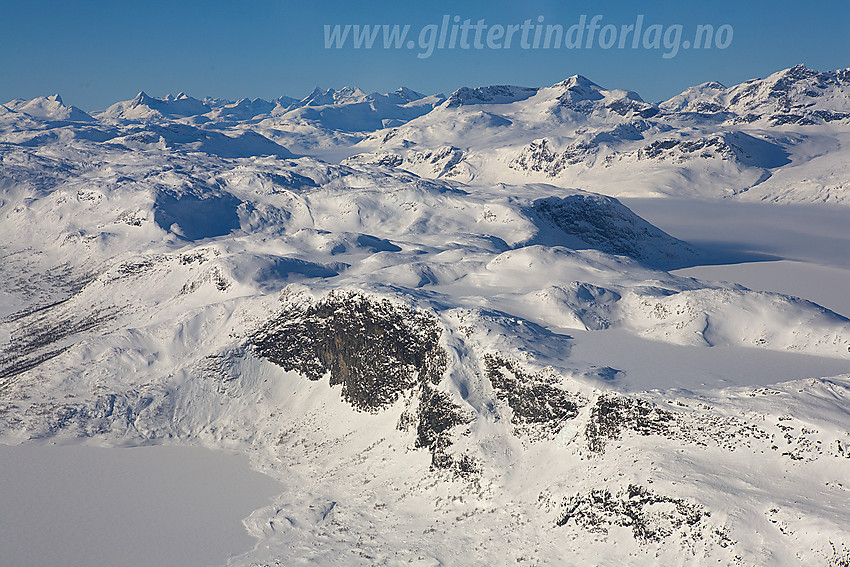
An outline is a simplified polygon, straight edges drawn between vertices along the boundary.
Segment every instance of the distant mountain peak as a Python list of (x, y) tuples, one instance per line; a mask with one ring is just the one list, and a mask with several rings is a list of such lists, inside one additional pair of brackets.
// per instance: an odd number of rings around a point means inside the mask
[(141, 91), (132, 99), (131, 104), (134, 106), (148, 105), (149, 103), (153, 102), (153, 98), (143, 91)]
[(120, 118), (133, 120), (148, 119), (169, 115), (176, 116), (193, 116), (203, 114), (211, 110), (210, 106), (204, 102), (189, 96), (182, 92), (176, 96), (169, 94), (161, 98), (151, 97), (142, 90), (132, 100), (120, 102), (111, 106), (104, 112), (104, 116), (112, 118)]
[(573, 88), (580, 87), (601, 89), (603, 88), (583, 75), (575, 74), (552, 86), (554, 87)]
[(397, 89), (393, 94), (395, 94), (410, 101), (418, 100), (427, 96), (411, 89), (407, 87), (402, 86)]
[(482, 87), (463, 87), (455, 91), (447, 100), (444, 104), (447, 108), (458, 107), (469, 104), (475, 104), (490, 103), (501, 104), (515, 102), (526, 99), (537, 93), (539, 89), (535, 87), (523, 87), (511, 85), (493, 85)]
[(59, 94), (55, 94), (47, 96), (37, 97), (31, 100), (22, 100), (18, 99), (7, 104), (6, 109), (23, 114), (35, 119), (49, 121), (64, 121), (89, 122), (94, 120), (91, 116), (77, 107), (65, 104)]

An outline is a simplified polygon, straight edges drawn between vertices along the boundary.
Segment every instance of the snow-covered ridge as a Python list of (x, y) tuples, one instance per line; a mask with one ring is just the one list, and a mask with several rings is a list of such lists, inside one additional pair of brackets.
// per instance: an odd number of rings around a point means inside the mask
[(672, 112), (727, 113), (734, 122), (765, 122), (771, 125), (796, 124), (802, 125), (825, 124), (837, 121), (847, 121), (850, 116), (850, 68), (827, 72), (821, 72), (807, 68), (803, 64), (775, 73), (764, 79), (754, 79), (727, 89), (718, 83), (707, 83), (690, 89), (660, 105), (663, 110)]
[(10, 120), (15, 118), (19, 115), (29, 118), (53, 122), (63, 121), (80, 122), (90, 122), (94, 120), (90, 115), (76, 107), (65, 105), (58, 93), (50, 96), (36, 98), (28, 101), (19, 99), (8, 102), (0, 108), (0, 117)]

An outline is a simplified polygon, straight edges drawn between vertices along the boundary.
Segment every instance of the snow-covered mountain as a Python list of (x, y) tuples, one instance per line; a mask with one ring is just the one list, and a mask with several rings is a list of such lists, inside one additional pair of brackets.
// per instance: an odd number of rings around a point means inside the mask
[(428, 112), (442, 100), (442, 96), (426, 96), (405, 88), (386, 94), (372, 93), (368, 95), (356, 88), (348, 87), (339, 91), (330, 90), (324, 91), (315, 90), (311, 95), (283, 110), (273, 113), (275, 120), (271, 121), (271, 125), (285, 123), (314, 123), (326, 129), (354, 132), (367, 132), (393, 125), (401, 124)]
[[(251, 455), (253, 465), (284, 483), (287, 490), (244, 522), (260, 543), (232, 565), (346, 564), (843, 565), (849, 560), (850, 467), (850, 319), (804, 298), (676, 275), (675, 270), (717, 262), (715, 253), (656, 227), (609, 194), (626, 192), (704, 196), (740, 193), (737, 183), (786, 201), (831, 200), (846, 203), (845, 120), (807, 124), (777, 120), (771, 101), (779, 83), (795, 99), (802, 81), (825, 84), (809, 113), (829, 106), (838, 114), (842, 75), (796, 69), (764, 80), (764, 90), (704, 84), (656, 106), (627, 90), (607, 90), (578, 75), (547, 88), (485, 87), (430, 98), (406, 89), (383, 95), (351, 89), (315, 92), (303, 99), (221, 101), (143, 95), (90, 117), (68, 109), (57, 97), (7, 103), (0, 114), (0, 442), (88, 442), (111, 445), (169, 443), (231, 448)], [(668, 356), (694, 360), (712, 350), (736, 360), (771, 360), (756, 376), (704, 368), (673, 377), (661, 363), (652, 389), (630, 387), (629, 371), (611, 361), (615, 351), (648, 358), (660, 344)], [(308, 148), (367, 151), (336, 164), (302, 153)], [(832, 373), (780, 374), (791, 361), (808, 369), (835, 368)], [(764, 120), (738, 120), (756, 108), (765, 110)], [(291, 152), (281, 140), (300, 141)]]
[(365, 93), (357, 87), (322, 90), (318, 88), (300, 100), (285, 96), (269, 101), (257, 98), (232, 101), (193, 98), (183, 93), (157, 98), (142, 92), (133, 99), (116, 103), (96, 115), (101, 124), (113, 126), (138, 123), (163, 125), (175, 123), (220, 131), (232, 135), (254, 132), (301, 153), (352, 153), (348, 148), (373, 131), (402, 124), (426, 113), (445, 100), (443, 95), (427, 96), (404, 87), (390, 93)]
[(850, 119), (847, 109), (850, 102), (850, 68), (829, 72), (821, 72), (809, 69), (801, 64), (775, 73), (764, 79), (753, 79), (728, 89), (717, 83), (707, 83), (690, 89), (660, 105), (662, 110), (676, 112), (690, 112), (702, 114), (726, 114), (733, 123), (762, 123), (773, 127), (788, 124), (808, 125), (825, 124), (838, 121), (846, 124)]
[(65, 105), (58, 94), (45, 97), (40, 97), (30, 100), (18, 99), (8, 102), (0, 108), (0, 118), (5, 124), (26, 118), (47, 122), (63, 122), (67, 121), (78, 122), (90, 122), (94, 120), (90, 115), (76, 107)]
[[(376, 163), (401, 167), (425, 176), (480, 183), (544, 181), (579, 186), (615, 196), (658, 195), (697, 195), (711, 199), (746, 194), (746, 198), (806, 202), (847, 200), (845, 185), (835, 181), (836, 168), (847, 178), (847, 155), (849, 71), (817, 72), (801, 65), (727, 89), (718, 83), (705, 83), (657, 105), (644, 102), (635, 92), (605, 89), (578, 75), (545, 89), (500, 86), (458, 90), (433, 111), (398, 128), (379, 130), (357, 145), (364, 150), (346, 163)], [(816, 190), (793, 185), (820, 185)], [(829, 128), (813, 129), (818, 124)]]
[[(577, 74), (550, 87), (537, 88), (508, 86), (464, 87), (448, 96), (427, 96), (405, 88), (386, 94), (364, 92), (356, 87), (316, 90), (299, 100), (282, 96), (275, 100), (245, 99), (234, 102), (193, 98), (185, 94), (155, 98), (142, 93), (132, 100), (117, 103), (93, 118), (79, 110), (52, 101), (53, 110), (45, 110), (48, 99), (10, 101), (0, 112), (0, 124), (19, 124), (17, 131), (51, 130), (65, 121), (89, 121), (95, 129), (144, 124), (181, 124), (236, 137), (253, 131), (296, 154), (352, 164), (373, 164), (404, 169), (425, 177), (451, 179), (469, 183), (554, 183), (621, 197), (669, 195), (788, 202), (847, 202), (849, 101), (848, 70), (821, 72), (798, 65), (762, 79), (754, 79), (729, 88), (715, 82), (703, 83), (659, 104), (645, 102), (633, 91), (604, 88)], [(30, 113), (20, 109), (29, 104)]]
[(189, 96), (182, 92), (175, 96), (169, 95), (163, 98), (152, 97), (141, 91), (135, 98), (129, 101), (119, 102), (106, 109), (99, 117), (103, 119), (117, 119), (141, 121), (192, 116), (203, 114), (210, 111), (210, 107), (204, 102)]

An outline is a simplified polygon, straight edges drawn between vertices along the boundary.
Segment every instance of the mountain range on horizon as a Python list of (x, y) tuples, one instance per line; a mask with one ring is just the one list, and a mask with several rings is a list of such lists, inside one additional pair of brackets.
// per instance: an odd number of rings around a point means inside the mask
[[(735, 196), (768, 200), (846, 201), (846, 195), (834, 171), (848, 168), (842, 127), (850, 122), (850, 69), (822, 72), (799, 65), (727, 88), (715, 82), (702, 83), (660, 103), (648, 103), (632, 91), (605, 88), (578, 74), (548, 87), (462, 87), (448, 96), (426, 95), (403, 88), (388, 94), (368, 93), (354, 87), (314, 91), (299, 101), (285, 96), (271, 101), (245, 98), (236, 102), (193, 98), (183, 93), (157, 98), (142, 93), (93, 115), (64, 104), (60, 96), (12, 101), (0, 107), (0, 127), (10, 139), (58, 132), (65, 123), (87, 123), (86, 134), (103, 141), (113, 138), (145, 139), (174, 148), (199, 148), (232, 156), (263, 155), (308, 155), (335, 162), (371, 164), (404, 169), (425, 177), (472, 182), (552, 182), (583, 187), (615, 196), (695, 193), (708, 198)], [(811, 136), (814, 125), (827, 128)], [(66, 128), (67, 136), (82, 135)], [(818, 187), (801, 191), (800, 185)], [(683, 184), (685, 178), (701, 182)]]
[[(471, 93), (494, 92), (494, 89), (517, 89), (523, 92), (531, 93), (545, 87), (520, 87), (508, 85), (482, 87), (460, 87), (448, 97), (441, 93), (426, 95), (405, 87), (386, 93), (372, 92), (368, 94), (355, 86), (346, 86), (338, 90), (315, 87), (311, 93), (300, 99), (285, 95), (269, 100), (258, 98), (244, 98), (236, 100), (207, 97), (198, 99), (181, 92), (176, 95), (168, 94), (162, 97), (153, 97), (141, 90), (133, 99), (116, 103), (103, 111), (92, 112), (91, 115), (113, 118), (119, 117), (128, 119), (145, 118), (143, 114), (136, 116), (121, 114), (126, 109), (145, 107), (149, 110), (162, 110), (164, 116), (179, 117), (197, 116), (225, 107), (233, 109), (255, 106), (259, 111), (245, 119), (268, 113), (275, 109), (279, 112), (307, 106), (340, 105), (387, 100), (402, 105), (430, 97), (441, 102), (448, 100), (450, 106), (458, 105), (460, 100)], [(794, 85), (810, 95), (816, 90), (847, 82), (850, 68), (824, 72), (809, 69), (802, 63), (775, 73), (764, 79), (751, 79), (729, 88), (716, 81), (710, 81), (690, 87), (669, 99), (649, 104), (663, 111), (675, 112), (680, 111), (704, 113), (715, 113), (722, 110), (731, 111), (733, 106), (739, 113), (744, 108), (738, 102), (748, 92), (767, 89), (767, 96), (775, 96)], [(21, 111), (31, 115), (34, 109), (31, 105), (29, 114), (23, 107), (36, 101), (58, 102), (57, 109), (65, 106), (59, 93), (30, 100), (16, 99), (5, 104), (7, 110)], [(605, 90), (582, 75), (573, 75), (552, 87), (562, 86), (571, 81), (591, 90)], [(634, 91), (624, 91), (625, 96), (640, 102), (645, 101)], [(36, 117), (48, 118), (49, 114), (36, 111)], [(87, 120), (82, 114), (76, 114), (74, 120)], [(493, 98), (483, 100), (479, 98), (477, 102), (496, 102)], [(837, 118), (825, 116), (826, 122)], [(71, 106), (79, 112), (86, 112)]]

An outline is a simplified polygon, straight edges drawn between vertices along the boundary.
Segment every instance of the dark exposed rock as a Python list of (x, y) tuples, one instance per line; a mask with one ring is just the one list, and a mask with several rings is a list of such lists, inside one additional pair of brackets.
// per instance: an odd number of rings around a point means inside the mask
[(568, 145), (559, 151), (554, 150), (548, 140), (544, 138), (533, 141), (523, 148), (519, 155), (508, 164), (510, 168), (522, 171), (542, 172), (551, 177), (557, 177), (570, 166), (582, 163), (589, 164), (598, 152), (598, 144), (592, 141), (578, 141)]
[[(630, 484), (627, 488), (614, 493), (606, 489), (594, 489), (587, 493), (574, 495), (564, 499), (562, 506), (564, 511), (556, 521), (556, 525), (564, 527), (571, 519), (580, 527), (591, 532), (606, 533), (611, 526), (620, 526), (630, 528), (636, 541), (644, 544), (661, 542), (677, 532), (690, 538), (701, 539), (706, 528), (704, 520), (710, 516), (698, 503), (658, 494), (642, 486)], [(723, 535), (716, 531), (714, 535)]]
[(441, 177), (445, 176), (450, 177), (457, 175), (459, 171), (456, 167), (466, 158), (467, 152), (453, 146), (443, 146), (433, 151), (415, 152), (408, 154), (407, 160), (411, 165), (430, 164), (433, 168), (436, 177)]
[[(664, 139), (655, 141), (637, 151), (637, 159), (662, 159), (674, 157), (680, 161), (692, 157), (699, 157), (705, 159), (720, 157), (724, 159), (736, 159), (741, 150), (729, 143), (721, 136), (711, 136), (690, 140), (684, 140)], [(678, 149), (680, 154), (674, 155), (671, 150)]]
[(380, 157), (377, 161), (377, 165), (389, 167), (397, 167), (401, 166), (404, 160), (401, 156), (394, 154), (387, 154)]
[(497, 355), (487, 354), (484, 358), (485, 370), (498, 399), (505, 401), (513, 411), (512, 423), (516, 426), (518, 432), (541, 438), (557, 434), (563, 426), (565, 421), (576, 417), (583, 402), (581, 397), (556, 386), (553, 379), (542, 374), (532, 374), (524, 370), (515, 362)]
[(850, 113), (846, 112), (842, 112), (826, 110), (816, 110), (811, 113), (825, 122), (829, 122), (841, 120), (846, 120), (850, 119)]
[(837, 545), (831, 541), (829, 543), (833, 555), (829, 558), (828, 567), (850, 567), (850, 551), (845, 544), (841, 543)]
[(342, 384), (342, 397), (358, 410), (376, 412), (392, 404), (407, 392), (417, 391), (418, 405), (402, 413), (398, 427), (402, 430), (416, 430), (414, 447), (427, 449), (431, 454), (431, 468), (449, 470), (460, 476), (467, 477), (477, 472), (478, 468), (471, 456), (450, 454), (451, 430), (470, 421), (448, 394), (433, 387), (441, 381), (447, 365), (447, 354), (439, 344), (440, 330), (433, 315), (385, 300), (377, 300), (355, 292), (331, 293), (317, 302), (291, 306), (270, 322), (253, 337), (252, 343), (257, 353), (287, 370), (295, 370), (312, 381), (330, 374), (330, 385)]
[(437, 390), (424, 382), (421, 389), (421, 397), (419, 405), (414, 415), (408, 413), (404, 414), (399, 424), (400, 429), (405, 429), (409, 426), (415, 424), (416, 430), (415, 448), (428, 448), (432, 456), (432, 467), (438, 469), (451, 469), (460, 475), (465, 476), (475, 473), (478, 469), (471, 457), (467, 455), (456, 456), (449, 453), (448, 449), (452, 443), (450, 435), (451, 430), (457, 426), (469, 423), (470, 418), (465, 416), (447, 393)]
[(292, 305), (266, 324), (251, 341), (259, 355), (289, 371), (297, 371), (311, 380), (318, 380), (329, 373), (331, 385), (342, 384), (342, 397), (358, 410), (375, 412), (395, 402), (406, 391), (421, 383), (439, 383), (446, 368), (447, 355), (439, 344), (440, 330), (433, 315), (385, 300), (372, 299), (360, 293), (332, 292), (319, 301), (305, 305)]
[(600, 453), (604, 451), (605, 444), (609, 440), (618, 439), (623, 430), (631, 431), (641, 435), (672, 435), (671, 428), (675, 423), (675, 417), (673, 413), (659, 408), (645, 400), (613, 394), (603, 393), (598, 398), (591, 410), (590, 418), (585, 429), (588, 449), (594, 452)]
[[(581, 193), (562, 198), (549, 197), (536, 200), (531, 208), (532, 214), (567, 235), (578, 238), (592, 248), (611, 254), (624, 255), (647, 264), (668, 269), (675, 263), (691, 259), (697, 252), (692, 246), (669, 235), (646, 221), (614, 198), (592, 194)], [(570, 244), (574, 249), (577, 244)]]

